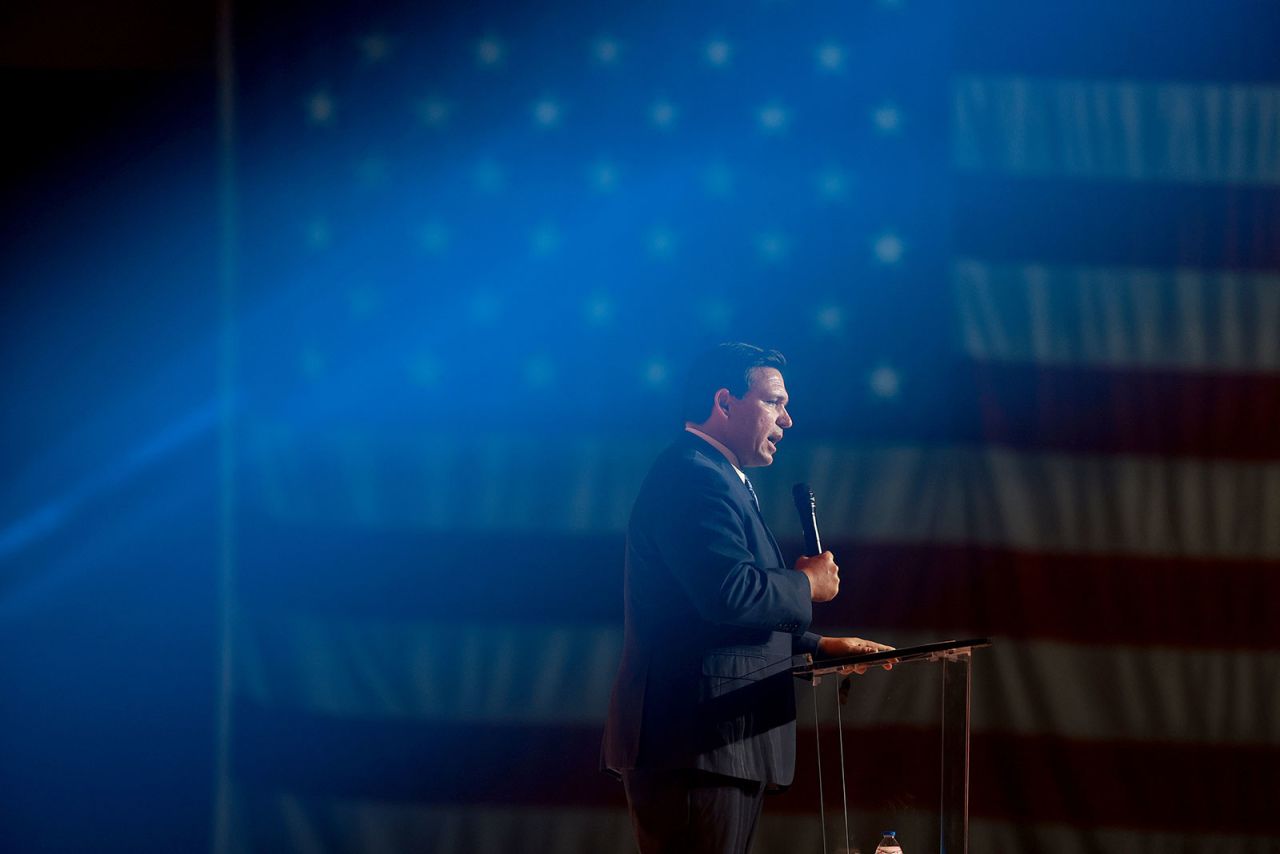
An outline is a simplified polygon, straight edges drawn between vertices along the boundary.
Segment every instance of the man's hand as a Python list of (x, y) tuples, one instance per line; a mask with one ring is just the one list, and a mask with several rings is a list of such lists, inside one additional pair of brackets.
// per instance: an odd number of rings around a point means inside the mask
[[(869, 640), (853, 637), (839, 638), (821, 637), (818, 644), (818, 650), (821, 655), (827, 658), (836, 658), (882, 651), (888, 651), (895, 648)], [(847, 674), (854, 673), (861, 675), (868, 669), (868, 665), (856, 665), (845, 668), (841, 668), (840, 672)], [(896, 659), (885, 662), (882, 666), (884, 670), (891, 670)]]
[(830, 551), (826, 551), (817, 556), (803, 556), (797, 559), (795, 569), (805, 574), (809, 580), (811, 591), (811, 601), (816, 602), (828, 602), (835, 598), (839, 589), (839, 570)]

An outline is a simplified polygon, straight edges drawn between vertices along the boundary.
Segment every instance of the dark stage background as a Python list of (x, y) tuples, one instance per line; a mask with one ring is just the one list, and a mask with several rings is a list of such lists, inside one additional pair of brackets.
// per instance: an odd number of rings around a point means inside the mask
[[(1280, 635), (1275, 626), (1280, 527), (1280, 11), (1261, 1), (1036, 4), (899, 0), (658, 3), (266, 3), (229, 7), (57, 0), (0, 12), (0, 79), (8, 118), (3, 166), (3, 490), (0, 496), (0, 847), (7, 851), (631, 851), (620, 787), (595, 771), (600, 728), (621, 641), (621, 536), (639, 478), (677, 427), (674, 394), (689, 356), (722, 339), (752, 340), (787, 352), (795, 421), (774, 466), (752, 477), (785, 551), (799, 553), (789, 486), (807, 479), (845, 579), (840, 600), (818, 609), (818, 627), (900, 644), (990, 634), (975, 671), (972, 807), (974, 852), (1280, 852)], [(857, 679), (846, 715), (853, 846), (870, 851), (884, 826), (897, 826), (911, 854), (936, 850), (937, 674), (918, 666)], [(755, 851), (820, 851), (811, 697), (804, 692), (798, 785), (769, 803)], [(824, 762), (830, 834), (839, 836), (837, 767)], [(218, 65), (218, 23), (229, 24), (231, 64)]]

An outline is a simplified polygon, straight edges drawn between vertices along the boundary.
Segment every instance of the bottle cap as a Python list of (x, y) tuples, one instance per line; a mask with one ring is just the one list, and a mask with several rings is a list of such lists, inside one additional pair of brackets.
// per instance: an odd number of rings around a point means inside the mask
[(883, 836), (896, 837), (896, 831), (892, 830), (887, 830), (882, 833)]

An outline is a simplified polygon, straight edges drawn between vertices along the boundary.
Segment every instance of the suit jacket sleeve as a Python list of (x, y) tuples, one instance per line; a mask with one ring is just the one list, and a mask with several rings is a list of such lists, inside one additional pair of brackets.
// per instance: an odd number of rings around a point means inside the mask
[(806, 631), (793, 637), (792, 648), (793, 655), (806, 653), (818, 656), (818, 646), (821, 636), (812, 632)]
[(782, 567), (761, 566), (746, 540), (746, 514), (755, 512), (733, 493), (733, 487), (721, 473), (709, 467), (695, 467), (685, 488), (675, 492), (664, 507), (665, 523), (654, 527), (654, 544), (700, 615), (708, 622), (799, 634), (804, 633), (812, 619), (811, 591), (807, 578), (801, 573)]

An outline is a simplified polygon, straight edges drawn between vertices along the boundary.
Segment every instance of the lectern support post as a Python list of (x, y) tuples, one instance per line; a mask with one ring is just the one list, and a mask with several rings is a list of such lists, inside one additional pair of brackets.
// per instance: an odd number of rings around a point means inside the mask
[(940, 808), (940, 854), (967, 854), (968, 830), (968, 807), (971, 659), (970, 648), (960, 650), (942, 655), (942, 756)]

